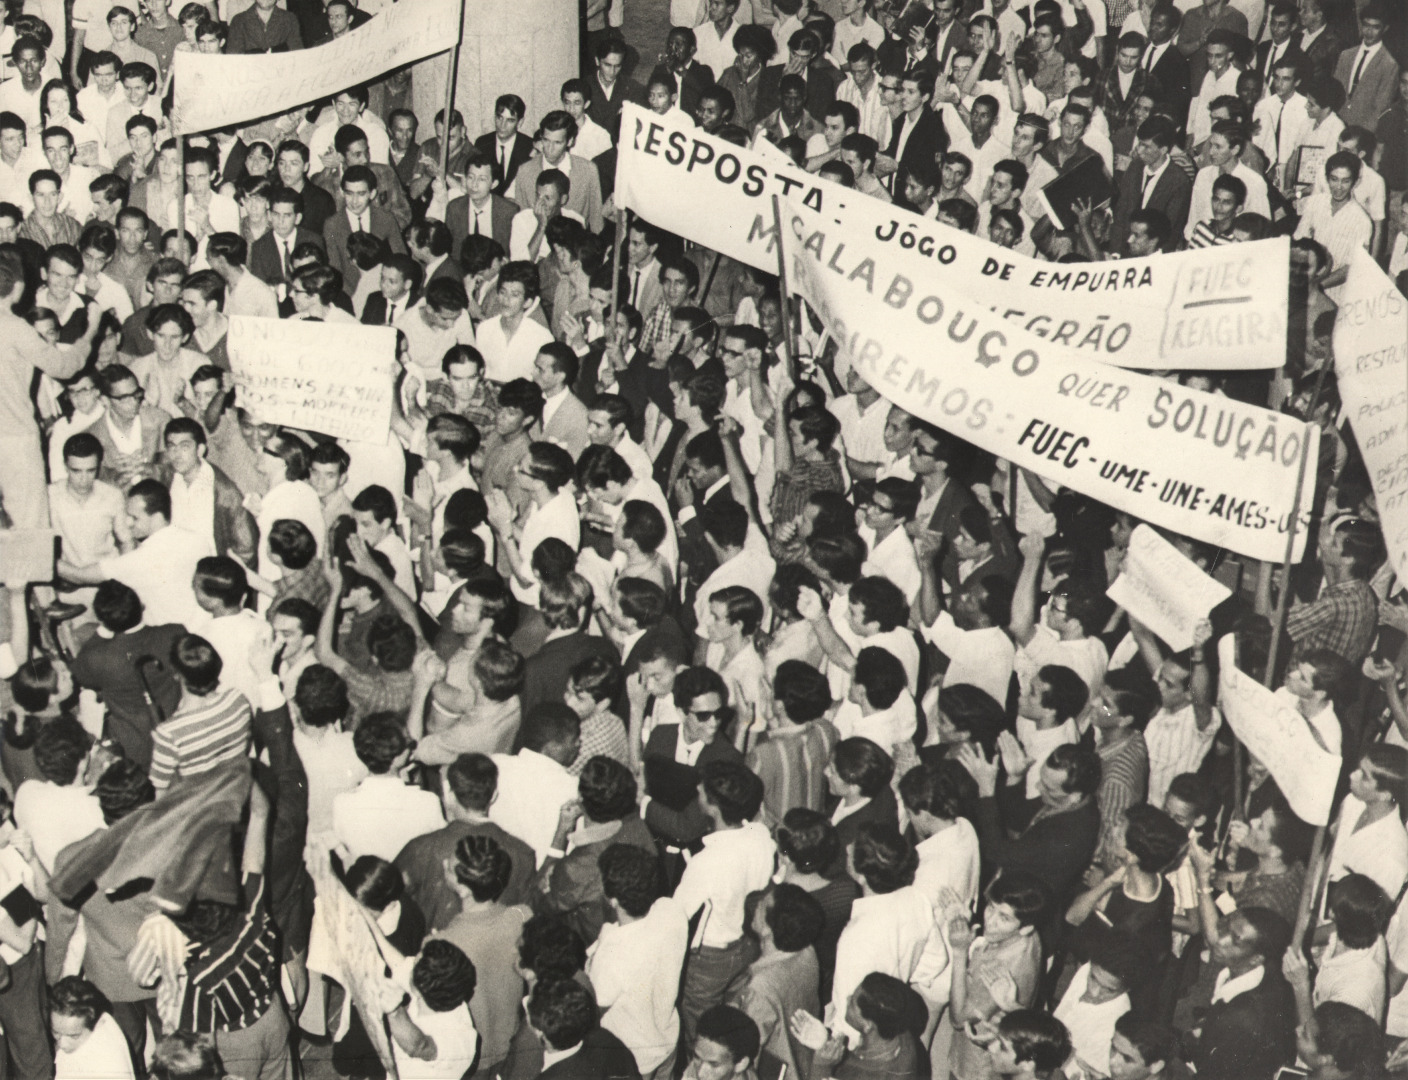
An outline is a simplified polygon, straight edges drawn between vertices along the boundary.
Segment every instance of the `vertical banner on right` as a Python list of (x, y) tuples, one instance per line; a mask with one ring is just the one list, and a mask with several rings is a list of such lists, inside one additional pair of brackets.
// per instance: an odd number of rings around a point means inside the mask
[(1408, 582), (1408, 302), (1367, 251), (1358, 250), (1350, 266), (1337, 315), (1333, 339), (1337, 381), (1343, 407), (1365, 461), (1375, 495), (1388, 555), (1400, 582)]

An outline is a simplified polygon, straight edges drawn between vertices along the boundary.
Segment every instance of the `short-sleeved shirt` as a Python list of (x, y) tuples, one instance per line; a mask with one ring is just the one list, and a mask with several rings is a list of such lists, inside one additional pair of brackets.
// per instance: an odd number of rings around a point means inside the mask
[(103, 560), (99, 565), (104, 576), (123, 582), (134, 590), (143, 604), (145, 621), (150, 625), (180, 623), (189, 630), (200, 628), (209, 618), (196, 602), (192, 583), (198, 560), (215, 554), (213, 546), (204, 538), (175, 526), (168, 526), (151, 534), (133, 551)]
[(90, 566), (118, 554), (117, 530), (125, 527), (125, 500), (119, 488), (98, 480), (87, 499), (80, 501), (69, 489), (66, 481), (58, 481), (49, 485), (49, 502), (51, 523), (61, 536), (64, 558), (78, 566)]

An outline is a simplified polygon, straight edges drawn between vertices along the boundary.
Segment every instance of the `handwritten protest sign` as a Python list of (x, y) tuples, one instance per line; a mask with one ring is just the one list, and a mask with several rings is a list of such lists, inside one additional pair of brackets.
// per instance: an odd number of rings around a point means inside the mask
[(10, 581), (30, 583), (45, 583), (53, 580), (55, 567), (55, 539), (58, 533), (48, 529), (12, 529), (0, 531), (0, 566), (3, 570), (3, 578)]
[(1344, 408), (1368, 469), (1390, 561), (1400, 581), (1408, 580), (1408, 302), (1367, 252), (1356, 251), (1342, 291), (1333, 340), (1337, 381)]
[(624, 107), (615, 199), (648, 221), (767, 272), (776, 272), (776, 233), (771, 206), (772, 195), (786, 196), (823, 215), (848, 241), (878, 246), (912, 281), (963, 290), (984, 300), (987, 308), (1046, 342), (1044, 354), (1078, 357), (1131, 368), (1232, 369), (1280, 367), (1285, 360), (1289, 261), (1288, 238), (1101, 263), (1065, 266), (1028, 258), (978, 237), (905, 211), (628, 103)]
[(1192, 647), (1194, 627), (1218, 604), (1230, 596), (1230, 590), (1208, 575), (1153, 529), (1141, 524), (1133, 531), (1120, 573), (1106, 594), (1177, 652)]
[(388, 437), (396, 362), (396, 331), (389, 327), (231, 316), (228, 337), (228, 348), (239, 404), (266, 422), (286, 425), (351, 440), (384, 444)]
[(1266, 767), (1298, 817), (1312, 825), (1327, 825), (1342, 759), (1324, 749), (1294, 705), (1279, 699), (1273, 692), (1235, 666), (1235, 636), (1228, 635), (1219, 640), (1219, 706), (1237, 737)]
[(321, 46), (292, 53), (229, 55), (179, 51), (174, 56), (173, 129), (180, 134), (191, 134), (259, 119), (325, 98), (409, 63), (453, 48), (462, 30), (459, 5), (443, 0), (399, 0), (362, 26)]
[[(787, 199), (782, 207), (790, 283), (816, 312), (854, 368), (887, 399), (997, 455), (1151, 523), (1259, 559), (1280, 559), (1284, 553), (1300, 456), (1307, 440), (1312, 462), (1317, 452), (1319, 429), (1287, 416), (1136, 373), (1060, 354), (1041, 339), (1011, 324), (944, 280), (916, 280), (899, 269), (886, 246), (866, 236), (858, 242), (834, 220)], [(1308, 520), (1313, 485), (1305, 485), (1301, 501), (1301, 521)], [(1297, 552), (1304, 546), (1304, 530), (1298, 531)]]

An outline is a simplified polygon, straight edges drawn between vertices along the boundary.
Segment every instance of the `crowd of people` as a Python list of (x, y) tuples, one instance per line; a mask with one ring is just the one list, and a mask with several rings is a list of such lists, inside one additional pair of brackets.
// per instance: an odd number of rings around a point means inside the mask
[[(1370, 474), (1336, 393), (1332, 330), (1349, 257), (1366, 248), (1408, 295), (1408, 93), (1401, 4), (1366, 0), (586, 0), (583, 71), (542, 118), (505, 86), (490, 130), (472, 139), (459, 112), (415, 113), (411, 68), (250, 125), (174, 141), (169, 118), (173, 54), (310, 50), (365, 25), (394, 0), (8, 0), (0, 88), (0, 695), (0, 1076), (44, 1078), (528, 1077), (686, 1080), (1149, 1080), (1376, 1079), (1408, 1062), (1407, 607), (1387, 551)], [(780, 282), (616, 205), (616, 146), (625, 101), (1037, 258), (1078, 263), (1293, 235), (1286, 363), (1262, 372), (1159, 371), (1160, 377), (1279, 409), (1322, 430), (1304, 557), (1283, 571), (1159, 528), (1164, 540), (1231, 591), (1180, 651), (1107, 597), (1141, 521), (989, 454), (887, 401)], [(388, 436), (370, 443), (285, 426), (239, 399), (227, 343), (234, 316), (395, 328), (399, 363)], [(1328, 833), (1319, 837), (1223, 720), (1217, 690), (1229, 635), (1237, 662), (1344, 765)], [(1091, 192), (1054, 220), (1041, 189), (1080, 169)], [(643, 31), (669, 10), (663, 51)]]

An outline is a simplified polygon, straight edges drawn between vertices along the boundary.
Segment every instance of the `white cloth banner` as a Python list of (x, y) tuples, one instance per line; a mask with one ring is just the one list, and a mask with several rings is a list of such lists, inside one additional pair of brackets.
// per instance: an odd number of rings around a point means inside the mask
[(1400, 582), (1408, 581), (1408, 302), (1368, 253), (1357, 249), (1342, 290), (1333, 339), (1337, 381), (1343, 405), (1343, 415), (1348, 418), (1367, 467), (1390, 560)]
[(1192, 648), (1194, 628), (1213, 608), (1231, 595), (1230, 590), (1207, 574), (1153, 529), (1141, 524), (1133, 531), (1119, 575), (1107, 590), (1107, 595), (1177, 652)]
[(1040, 261), (838, 185), (628, 103), (624, 105), (615, 201), (656, 225), (767, 272), (777, 272), (776, 235), (770, 197), (787, 196), (825, 215), (828, 226), (839, 226), (847, 245), (858, 242), (885, 255), (914, 281), (961, 288), (1002, 317), (1046, 341), (1045, 353), (1141, 369), (1239, 369), (1280, 367), (1285, 361), (1290, 240), (1283, 238), (1126, 260), (1066, 265)]
[(228, 349), (239, 405), (265, 421), (322, 433), (335, 437), (384, 445), (389, 434), (396, 363), (396, 329), (387, 327), (231, 316), (228, 334)]
[(281, 53), (226, 55), (179, 51), (174, 56), (173, 128), (181, 134), (192, 134), (263, 118), (325, 98), (404, 65), (453, 48), (461, 34), (460, 5), (447, 0), (400, 0), (362, 26), (313, 49)]
[(1298, 817), (1312, 825), (1327, 825), (1341, 766), (1341, 757), (1324, 750), (1307, 721), (1300, 713), (1255, 679), (1238, 669), (1235, 662), (1236, 649), (1235, 636), (1228, 634), (1219, 641), (1219, 705), (1238, 739), (1264, 764)]
[[(1287, 416), (1145, 375), (1056, 354), (1044, 341), (986, 309), (984, 305), (947, 284), (912, 279), (900, 270), (878, 241), (855, 243), (834, 221), (789, 199), (782, 202), (789, 282), (814, 309), (855, 369), (893, 403), (1009, 461), (1149, 522), (1253, 558), (1268, 560), (1283, 558), (1303, 443), (1316, 461), (1319, 429)], [(1308, 521), (1314, 484), (1304, 484), (1300, 520)], [(1303, 527), (1296, 537), (1296, 556), (1304, 547)]]

